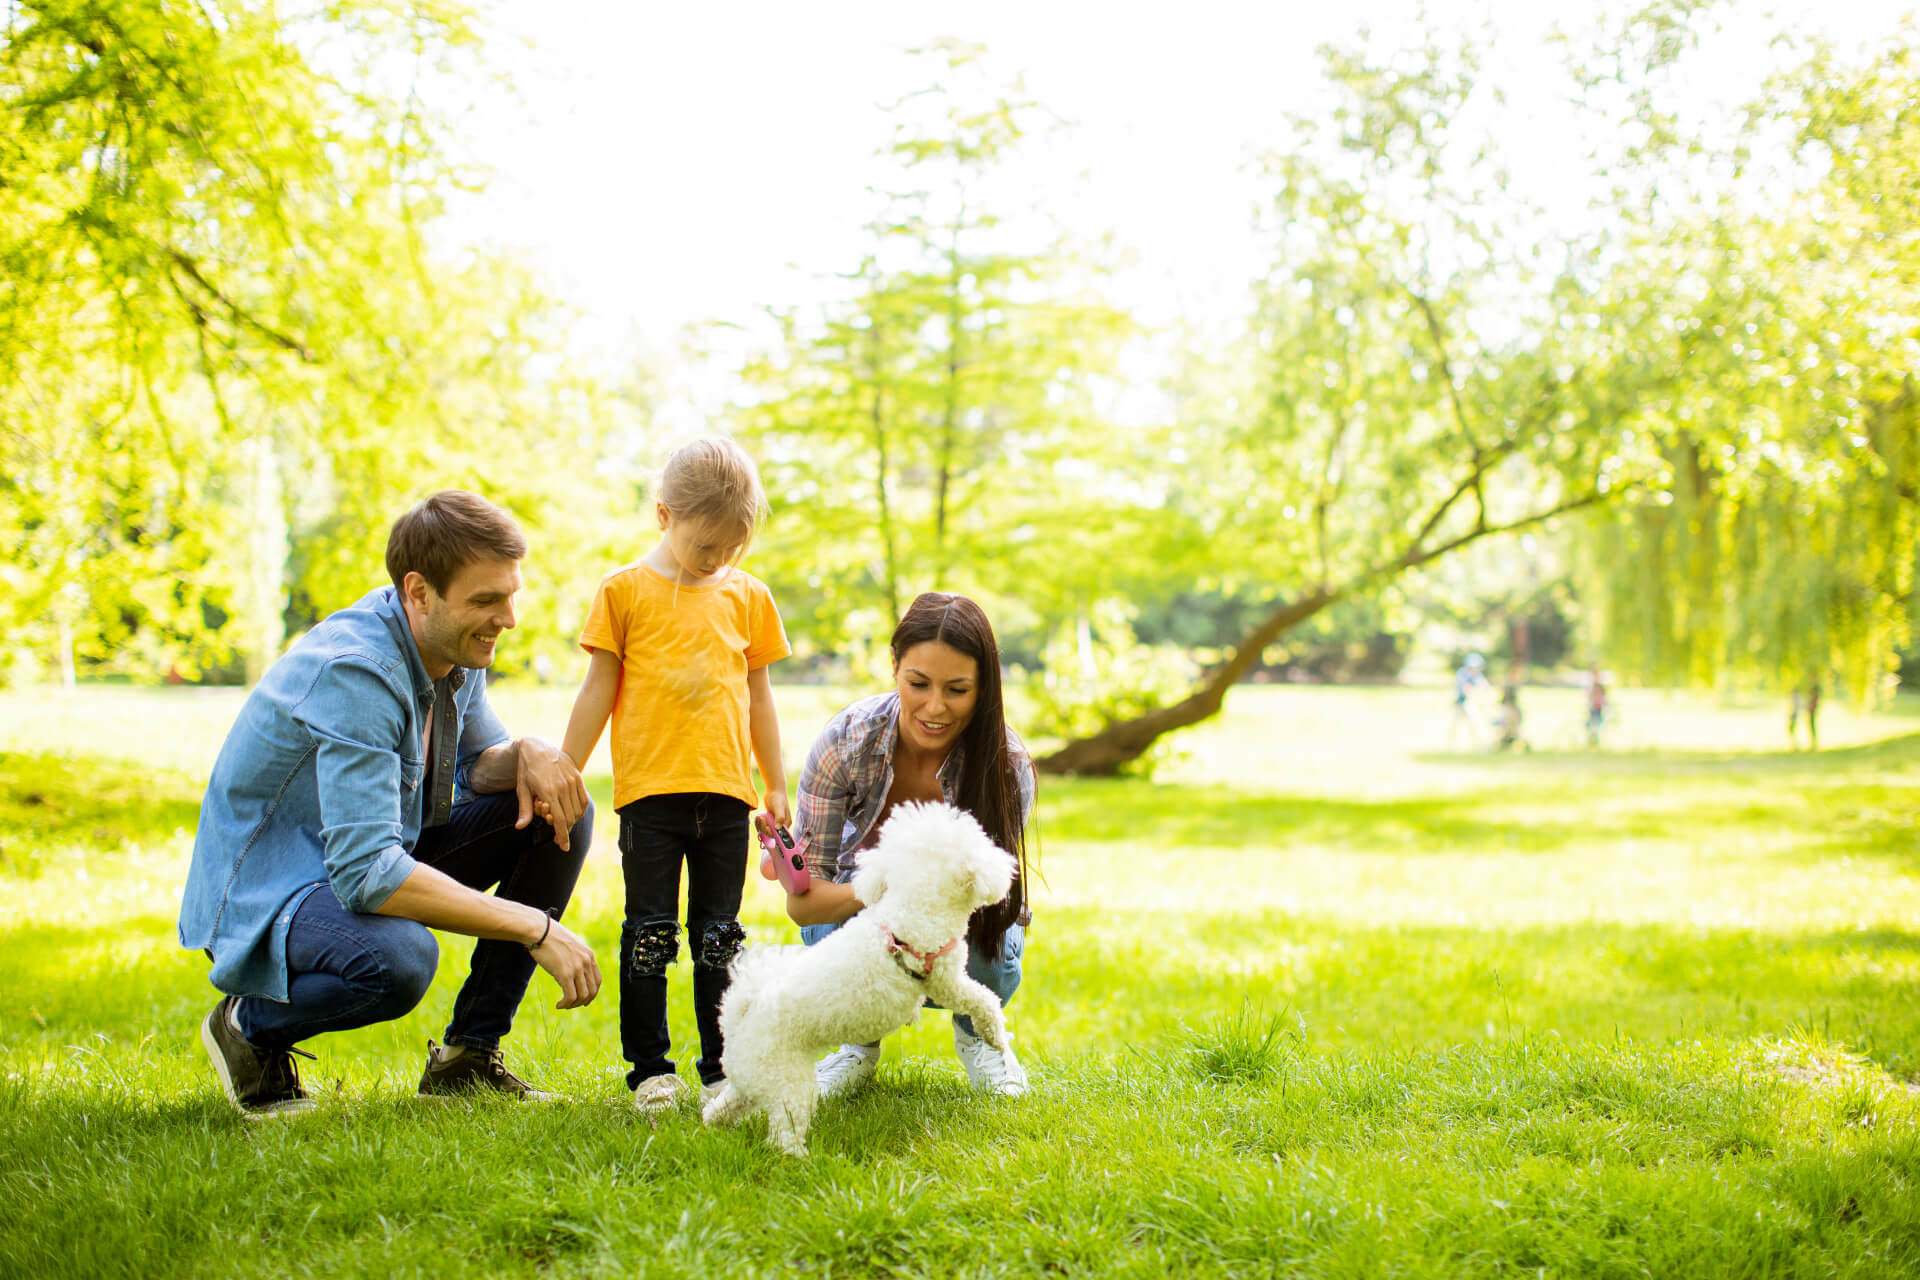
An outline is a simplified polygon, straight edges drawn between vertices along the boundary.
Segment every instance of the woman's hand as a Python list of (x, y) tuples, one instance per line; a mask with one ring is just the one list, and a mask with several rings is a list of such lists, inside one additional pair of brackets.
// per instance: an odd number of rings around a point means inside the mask
[(786, 894), (786, 904), (789, 917), (796, 924), (804, 925), (841, 923), (859, 913), (866, 906), (854, 894), (851, 885), (815, 879), (808, 893), (802, 895)]

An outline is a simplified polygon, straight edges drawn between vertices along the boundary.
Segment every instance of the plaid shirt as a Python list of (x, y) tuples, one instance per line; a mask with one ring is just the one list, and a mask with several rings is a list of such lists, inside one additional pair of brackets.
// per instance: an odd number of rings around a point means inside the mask
[[(898, 739), (899, 695), (895, 692), (866, 698), (845, 708), (823, 729), (810, 750), (798, 780), (795, 836), (805, 847), (809, 870), (815, 878), (845, 883), (851, 877), (855, 862), (841, 853), (861, 848), (882, 816), (894, 777), (893, 754)], [(1009, 726), (1007, 733), (1008, 750), (1018, 781), (1019, 820), (1023, 827), (1031, 816), (1035, 793), (1035, 770), (1025, 746)], [(938, 772), (942, 793), (948, 803), (955, 803), (963, 765), (963, 751), (956, 746)]]

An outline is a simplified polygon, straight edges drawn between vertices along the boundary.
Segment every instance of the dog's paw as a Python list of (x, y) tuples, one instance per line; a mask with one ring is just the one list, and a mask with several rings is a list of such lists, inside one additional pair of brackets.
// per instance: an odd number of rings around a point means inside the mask
[(997, 1014), (987, 1019), (975, 1018), (976, 1029), (981, 1039), (996, 1051), (1004, 1052), (1010, 1040), (1003, 1017)]

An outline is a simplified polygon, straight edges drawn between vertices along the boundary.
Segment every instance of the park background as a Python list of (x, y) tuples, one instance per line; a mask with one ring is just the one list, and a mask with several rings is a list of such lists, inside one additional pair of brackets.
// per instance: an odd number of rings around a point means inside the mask
[[(1539, 14), (1513, 4), (1216, 7), (1129, 23), (1073, 6), (983, 6), (966, 21), (905, 6), (732, 7), (674, 16), (623, 6), (18, 2), (0, 52), (0, 1084), (0, 1269), (9, 1274), (416, 1274), (457, 1259), (501, 1274), (1518, 1274), (1908, 1274), (1920, 1266), (1920, 937), (1916, 937), (1913, 575), (1920, 490), (1920, 73), (1914, 26), (1887, 5), (1599, 4)], [(1038, 1089), (1014, 1107), (969, 1102), (935, 1016), (899, 1039), (873, 1096), (822, 1114), (810, 1169), (682, 1117), (651, 1129), (619, 1096), (611, 999), (568, 1017), (529, 999), (513, 1060), (579, 1099), (573, 1108), (423, 1110), (404, 1100), (461, 967), (402, 1023), (329, 1039), (308, 1075), (330, 1101), (310, 1124), (246, 1128), (225, 1111), (192, 1039), (210, 992), (171, 927), (206, 770), (249, 680), (314, 621), (372, 588), (392, 516), (433, 487), (465, 485), (506, 504), (529, 530), (528, 587), (494, 687), (513, 727), (558, 736), (581, 663), (572, 641), (599, 576), (649, 547), (651, 473), (677, 440), (728, 431), (759, 458), (774, 506), (747, 564), (774, 587), (796, 647), (780, 685), (790, 769), (835, 706), (885, 684), (884, 638), (904, 601), (934, 585), (977, 595), (1002, 632), (1015, 720), (1041, 756), (1039, 925), (1013, 1021)], [(1527, 751), (1488, 752), (1453, 731), (1447, 674), (1470, 651), (1523, 686)], [(578, 916), (605, 958), (618, 939), (618, 875), (603, 828)], [(1820, 752), (1786, 736), (1789, 691), (1822, 688)], [(1579, 672), (1602, 666), (1615, 716), (1589, 747)], [(762, 891), (746, 915), (757, 941), (794, 936)]]

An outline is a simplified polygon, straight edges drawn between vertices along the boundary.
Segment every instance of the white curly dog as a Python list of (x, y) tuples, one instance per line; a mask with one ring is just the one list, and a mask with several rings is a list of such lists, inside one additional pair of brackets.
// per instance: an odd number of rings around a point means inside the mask
[(913, 1022), (928, 999), (972, 1019), (978, 1035), (998, 1051), (1006, 1046), (1005, 1024), (997, 995), (965, 974), (967, 922), (975, 909), (1004, 899), (1012, 883), (1014, 859), (991, 841), (974, 817), (945, 804), (914, 802), (898, 805), (883, 826), (877, 845), (861, 853), (850, 885), (865, 909), (815, 946), (751, 947), (736, 957), (720, 1013), (726, 1086), (702, 1111), (707, 1125), (735, 1124), (759, 1109), (768, 1116), (768, 1142), (790, 1155), (806, 1156), (805, 1140), (817, 1099), (815, 1057), (840, 1043), (866, 1044)]

